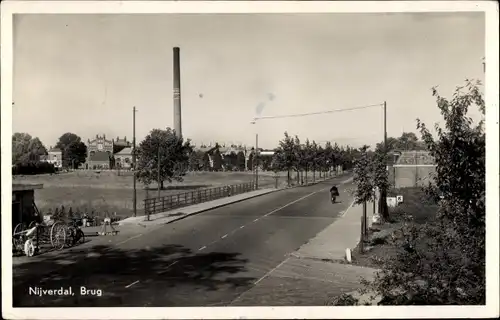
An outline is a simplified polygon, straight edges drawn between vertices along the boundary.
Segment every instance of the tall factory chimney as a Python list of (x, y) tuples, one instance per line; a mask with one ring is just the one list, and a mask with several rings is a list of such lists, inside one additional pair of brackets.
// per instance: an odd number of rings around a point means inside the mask
[(174, 109), (174, 128), (175, 132), (178, 137), (182, 137), (181, 114), (181, 99), (180, 76), (180, 51), (179, 47), (173, 47), (173, 87)]

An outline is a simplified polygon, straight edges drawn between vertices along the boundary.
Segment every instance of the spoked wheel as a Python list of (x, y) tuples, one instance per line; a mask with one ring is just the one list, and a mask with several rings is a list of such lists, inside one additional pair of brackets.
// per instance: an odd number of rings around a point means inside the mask
[(18, 250), (20, 249), (22, 251), (24, 247), (24, 241), (23, 243), (21, 232), (25, 230), (24, 225), (25, 224), (20, 223), (18, 224), (17, 224), (13, 231), (13, 248), (14, 250)]
[(55, 222), (52, 226), (50, 232), (50, 239), (52, 247), (56, 249), (57, 250), (61, 250), (65, 247), (68, 230), (67, 226), (60, 222)]

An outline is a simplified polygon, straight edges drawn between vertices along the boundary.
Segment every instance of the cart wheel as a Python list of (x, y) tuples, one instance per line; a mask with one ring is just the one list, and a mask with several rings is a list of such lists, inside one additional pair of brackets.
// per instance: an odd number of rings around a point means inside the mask
[(22, 236), (21, 232), (24, 231), (24, 226), (22, 223), (18, 223), (20, 224), (17, 224), (13, 231), (13, 249), (22, 251), (24, 247), (24, 244), (22, 240), (23, 234)]
[(63, 223), (59, 222), (55, 222), (52, 226), (50, 233), (50, 240), (53, 247), (57, 250), (61, 250), (65, 247), (66, 243), (66, 237), (68, 232), (67, 228)]
[(30, 257), (34, 256), (35, 252), (35, 247), (32, 240), (31, 239), (27, 239), (24, 245), (24, 252), (26, 256)]

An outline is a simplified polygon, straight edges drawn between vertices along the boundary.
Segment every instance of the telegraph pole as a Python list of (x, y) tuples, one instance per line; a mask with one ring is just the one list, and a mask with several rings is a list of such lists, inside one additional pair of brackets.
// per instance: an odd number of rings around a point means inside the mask
[(157, 172), (158, 187), (157, 185), (158, 191), (158, 198), (160, 198), (160, 185), (161, 187), (160, 180), (160, 143), (159, 141), (158, 150), (158, 159), (157, 168), (158, 174)]
[(133, 108), (133, 149), (132, 153), (133, 173), (133, 201), (134, 217), (138, 216), (137, 215), (137, 199), (136, 178), (136, 133), (135, 116), (137, 111), (135, 105)]
[(258, 189), (258, 154), (258, 133), (256, 133), (255, 153), (254, 161), (255, 169), (255, 181), (256, 189)]
[[(384, 120), (383, 118), (384, 142), (384, 156), (386, 167), (388, 170), (388, 163), (387, 165), (388, 156), (387, 135), (387, 106), (386, 101), (384, 101), (383, 108)], [(382, 216), (386, 216), (387, 212), (386, 211), (387, 202), (386, 197), (387, 199), (387, 190), (379, 190), (381, 191), (380, 196), (380, 202), (379, 211)], [(388, 175), (388, 171), (387, 171), (387, 175)]]

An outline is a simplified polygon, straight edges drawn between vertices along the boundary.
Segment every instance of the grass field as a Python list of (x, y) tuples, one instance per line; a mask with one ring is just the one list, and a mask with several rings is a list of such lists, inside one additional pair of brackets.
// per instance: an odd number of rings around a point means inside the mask
[[(67, 210), (71, 206), (73, 210), (88, 211), (95, 210), (98, 215), (107, 211), (121, 217), (127, 217), (133, 215), (133, 180), (131, 172), (122, 172), (118, 175), (118, 171), (103, 171), (97, 172), (80, 170), (75, 172), (63, 173), (51, 175), (21, 176), (13, 176), (13, 183), (43, 184), (43, 189), (35, 190), (35, 201), (38, 208), (44, 213), (64, 205)], [(183, 182), (165, 182), (165, 189), (160, 191), (161, 196), (170, 195), (200, 189), (251, 182), (253, 178), (252, 172), (195, 172), (186, 174)], [(263, 188), (275, 186), (274, 172), (259, 172), (259, 187)], [(146, 196), (145, 186), (141, 183), (137, 183), (137, 200), (138, 214), (143, 214), (143, 201)], [(278, 185), (286, 184), (286, 172), (279, 173)], [(156, 185), (150, 185), (149, 197), (155, 197), (157, 194)], [(292, 179), (296, 175), (292, 174)]]
[[(438, 207), (437, 203), (432, 203), (427, 197), (421, 188), (416, 187), (414, 188), (403, 188), (391, 190), (388, 195), (391, 196), (402, 195), (404, 202), (394, 208), (389, 208), (389, 214), (392, 222), (373, 226), (379, 234), (384, 234), (383, 239), (374, 239), (375, 232), (369, 230), (369, 243), (367, 243), (371, 248), (368, 252), (360, 253), (359, 246), (353, 250), (353, 263), (358, 265), (379, 268), (382, 264), (382, 258), (386, 259), (391, 257), (395, 257), (402, 248), (396, 245), (391, 239), (391, 233), (402, 228), (404, 220), (411, 224), (420, 225), (429, 222), (436, 218)], [(411, 217), (410, 221), (406, 220)]]

